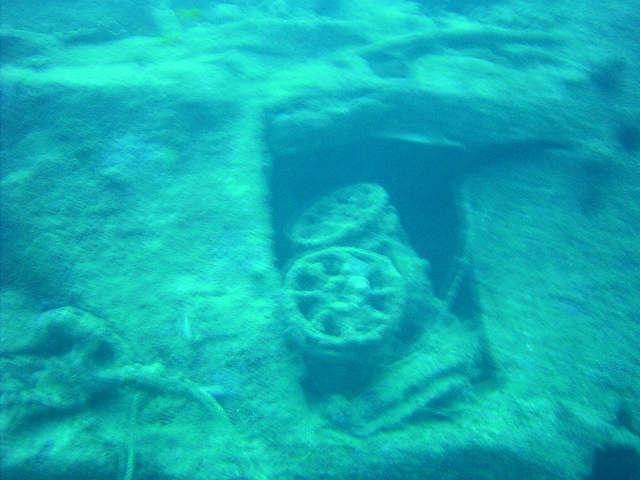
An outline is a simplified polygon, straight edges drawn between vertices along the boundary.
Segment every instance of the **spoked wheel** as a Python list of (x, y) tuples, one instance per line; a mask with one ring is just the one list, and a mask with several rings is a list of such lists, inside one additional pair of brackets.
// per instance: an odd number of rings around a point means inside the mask
[(305, 255), (294, 262), (285, 277), (285, 285), (295, 301), (301, 314), (300, 325), (304, 332), (307, 348), (313, 353), (332, 356), (348, 357), (384, 343), (389, 333), (399, 328), (406, 301), (405, 282), (391, 261), (383, 255), (351, 247), (332, 247)]

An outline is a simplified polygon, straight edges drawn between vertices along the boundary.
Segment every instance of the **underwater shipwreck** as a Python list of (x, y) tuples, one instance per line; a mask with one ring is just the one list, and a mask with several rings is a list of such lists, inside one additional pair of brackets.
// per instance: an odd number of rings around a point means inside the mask
[(637, 7), (633, 2), (553, 2), (414, 2), (397, 0), (225, 2), (151, 0), (146, 2), (77, 0), (72, 11), (52, 2), (15, 2), (3, 6), (0, 33), (1, 142), (0, 469), (2, 479), (188, 480), (207, 479), (486, 479), (629, 480), (640, 477), (640, 189), (640, 122)]

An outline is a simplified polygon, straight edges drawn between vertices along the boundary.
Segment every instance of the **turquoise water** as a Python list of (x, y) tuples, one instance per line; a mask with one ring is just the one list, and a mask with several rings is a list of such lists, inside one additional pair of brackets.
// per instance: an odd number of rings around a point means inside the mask
[(306, 0), (254, 1), (0, 0), (0, 376), (0, 471), (2, 479), (450, 479), (640, 479), (640, 193), (639, 2), (499, 1)]

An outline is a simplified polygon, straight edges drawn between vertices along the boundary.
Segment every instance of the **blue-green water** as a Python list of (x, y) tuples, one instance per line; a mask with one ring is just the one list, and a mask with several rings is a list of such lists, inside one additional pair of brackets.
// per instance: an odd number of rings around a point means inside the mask
[(638, 49), (638, 1), (580, 2), (345, 0), (254, 1), (0, 0), (0, 270), (0, 476), (4, 479), (421, 479), (487, 479), (632, 480), (640, 477), (640, 121)]

